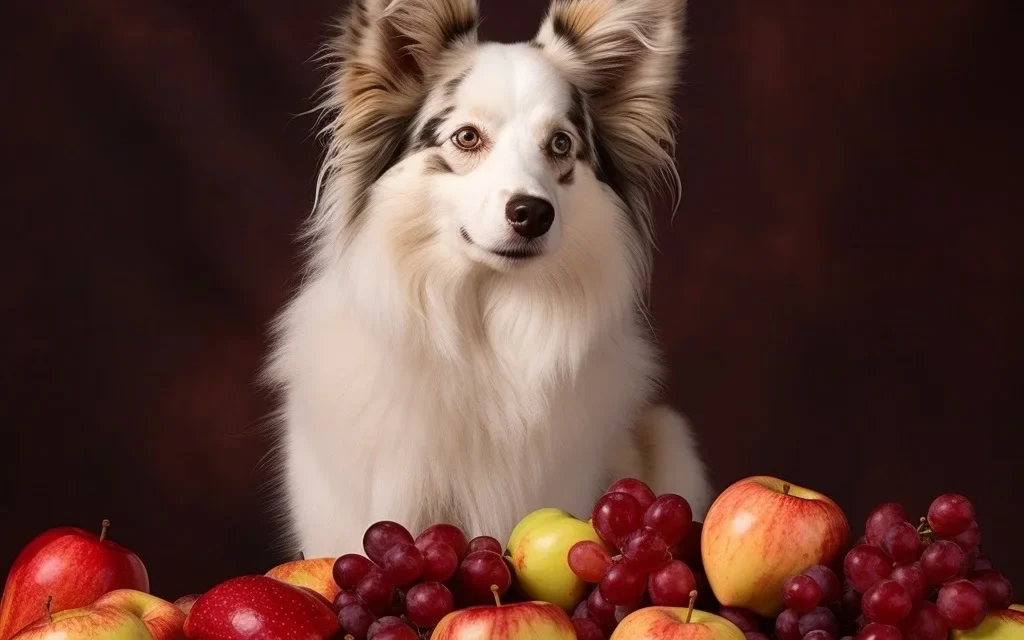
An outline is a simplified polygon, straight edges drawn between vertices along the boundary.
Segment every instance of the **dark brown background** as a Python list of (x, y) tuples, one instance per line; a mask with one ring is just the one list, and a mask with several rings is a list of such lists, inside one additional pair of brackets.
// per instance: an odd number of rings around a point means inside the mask
[[(1018, 581), (1024, 581), (1021, 412), (1024, 231), (1019, 39), (1022, 3), (975, 0), (693, 1), (681, 151), (686, 192), (673, 225), (666, 212), (653, 302), (672, 372), (669, 397), (693, 417), (718, 486), (753, 473), (774, 474), (823, 491), (841, 502), (858, 529), (872, 504), (898, 498), (919, 514), (939, 491), (958, 490), (975, 498), (988, 552)], [(297, 268), (294, 231), (310, 206), (319, 151), (306, 110), (324, 73), (310, 61), (339, 8), (337, 0), (22, 0), (0, 8), (2, 170), (0, 176), (1, 423), (0, 572), (34, 533), (59, 523), (96, 527), (103, 516), (114, 519), (113, 537), (136, 549), (148, 565), (156, 593), (171, 597), (203, 589), (230, 575), (266, 570), (279, 559), (260, 488), (270, 477), (260, 465), (269, 443), (258, 428), (270, 405), (252, 383), (265, 346), (265, 326), (289, 294)], [(484, 0), (484, 35), (505, 40), (528, 38), (540, 19), (542, 1)]]

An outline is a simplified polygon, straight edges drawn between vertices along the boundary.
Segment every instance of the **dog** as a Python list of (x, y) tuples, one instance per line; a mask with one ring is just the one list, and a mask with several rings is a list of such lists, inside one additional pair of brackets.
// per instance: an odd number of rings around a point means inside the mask
[(677, 492), (688, 499), (699, 519), (712, 494), (691, 430), (679, 413), (655, 403), (661, 369), (645, 307), (654, 250), (653, 199), (678, 190), (673, 99), (684, 42), (684, 0), (554, 0), (533, 41), (514, 44), (480, 43), (478, 8), (475, 0), (358, 0), (350, 7), (326, 53), (333, 72), (325, 86), (322, 119), (326, 148), (314, 208), (304, 234), (308, 265), (298, 292), (277, 319), (266, 375), (278, 394), (283, 504), (292, 550), (314, 557), (361, 551), (363, 531), (373, 522), (393, 519), (414, 533), (436, 522), (454, 523), (471, 536), (485, 534), (505, 540), (518, 520), (539, 507), (559, 507), (585, 520), (609, 482), (627, 475), (645, 480), (655, 492)]

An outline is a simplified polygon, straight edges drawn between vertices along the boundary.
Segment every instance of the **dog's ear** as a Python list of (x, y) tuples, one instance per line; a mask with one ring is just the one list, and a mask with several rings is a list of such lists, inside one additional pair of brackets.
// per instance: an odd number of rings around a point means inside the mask
[(334, 72), (326, 88), (325, 111), (332, 117), (326, 129), (336, 147), (328, 161), (344, 165), (333, 169), (354, 169), (371, 183), (402, 153), (403, 136), (429, 88), (434, 74), (444, 67), (444, 57), (457, 54), (476, 43), (478, 12), (476, 0), (354, 0), (342, 22), (340, 33), (331, 41), (326, 57), (334, 66)]
[(554, 0), (535, 40), (556, 66), (587, 98), (597, 130), (598, 144), (604, 147), (600, 161), (613, 166), (603, 170), (621, 172), (623, 185), (613, 185), (627, 190), (631, 184), (643, 186), (647, 198), (663, 186), (676, 187), (678, 182), (674, 159), (675, 137), (673, 93), (678, 82), (678, 68), (684, 48), (685, 0)]

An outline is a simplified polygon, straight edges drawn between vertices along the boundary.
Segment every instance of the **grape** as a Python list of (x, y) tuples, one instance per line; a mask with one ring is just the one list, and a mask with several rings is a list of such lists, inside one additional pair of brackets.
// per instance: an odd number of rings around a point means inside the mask
[(668, 545), (659, 533), (651, 527), (645, 526), (626, 537), (622, 549), (622, 555), (640, 570), (648, 572), (665, 563), (668, 558)]
[(990, 609), (1007, 609), (1013, 602), (1013, 590), (1010, 581), (999, 572), (992, 570), (983, 570), (970, 573), (967, 577), (983, 595)]
[(884, 624), (897, 624), (908, 615), (912, 607), (911, 598), (906, 588), (895, 580), (885, 579), (875, 584), (862, 595), (862, 613), (867, 620)]
[(986, 600), (981, 591), (968, 580), (958, 580), (943, 586), (939, 591), (936, 604), (939, 612), (951, 629), (967, 630), (972, 629), (980, 624), (986, 615)]
[(820, 588), (814, 579), (806, 575), (797, 575), (786, 581), (782, 588), (782, 596), (786, 607), (792, 609), (801, 614), (807, 613), (815, 609), (821, 601), (822, 593)]
[(947, 624), (940, 614), (935, 604), (928, 602), (921, 602), (914, 607), (901, 626), (905, 640), (946, 640), (948, 632)]
[(856, 640), (903, 640), (901, 633), (896, 627), (877, 623), (870, 623), (863, 628), (856, 636)]
[[(621, 606), (632, 606), (641, 602), (646, 584), (646, 573), (642, 571), (631, 563), (623, 560), (613, 564), (603, 576), (599, 586), (602, 596), (610, 603)], [(627, 495), (625, 494), (609, 494), (613, 495)]]
[(587, 600), (583, 600), (578, 604), (574, 610), (572, 618), (589, 618), (589, 612), (587, 606)]
[(668, 545), (673, 546), (682, 541), (693, 523), (691, 507), (684, 497), (674, 494), (663, 494), (656, 499), (646, 511), (643, 517), (643, 524), (656, 530), (662, 537)]
[(954, 536), (965, 531), (974, 520), (975, 514), (973, 506), (967, 498), (961, 495), (953, 493), (947, 493), (936, 498), (930, 505), (927, 515), (927, 521), (933, 533), (942, 537)]
[(616, 623), (615, 616), (615, 605), (609, 602), (602, 596), (599, 588), (595, 588), (587, 599), (587, 610), (590, 618), (599, 624), (606, 633), (610, 633)]
[(701, 549), (701, 541), (703, 524), (699, 522), (693, 522), (680, 542), (672, 546), (672, 553), (674, 558), (679, 559), (695, 570), (703, 570), (703, 561)]
[(759, 623), (755, 615), (748, 610), (736, 607), (730, 607), (724, 606), (719, 609), (718, 615), (730, 621), (745, 633), (759, 631), (760, 627)]
[(482, 550), (469, 553), (463, 561), (457, 572), (459, 583), (465, 595), (475, 604), (482, 604), (493, 602), (492, 585), (498, 587), (498, 595), (503, 595), (508, 589), (511, 583), (511, 574), (502, 556), (491, 551)]
[(490, 551), (501, 555), (503, 550), (502, 546), (498, 540), (489, 536), (478, 536), (470, 541), (468, 547), (470, 553), (477, 551)]
[(614, 618), (617, 624), (622, 621), (625, 617), (637, 610), (640, 607), (634, 606), (616, 606), (614, 612)]
[(814, 565), (805, 570), (803, 574), (813, 579), (817, 584), (821, 592), (821, 604), (830, 605), (839, 601), (842, 587), (839, 579), (831, 569), (823, 565)]
[(401, 618), (397, 616), (386, 616), (378, 619), (371, 624), (367, 633), (367, 637), (372, 640), (375, 634), (384, 629), (393, 626), (403, 625), (405, 624)]
[(602, 496), (596, 504), (592, 514), (593, 527), (604, 542), (616, 548), (620, 548), (624, 538), (640, 527), (644, 514), (635, 498), (626, 493), (613, 493)]
[(415, 583), (423, 573), (425, 563), (422, 553), (411, 543), (405, 543), (394, 546), (386, 552), (382, 565), (383, 572), (392, 585), (404, 587)]
[(867, 543), (876, 546), (880, 545), (885, 534), (895, 524), (908, 521), (906, 513), (901, 504), (890, 502), (878, 506), (870, 513), (865, 526), (865, 536)]
[(394, 588), (379, 569), (374, 569), (361, 580), (355, 587), (355, 592), (363, 604), (373, 613), (379, 615), (388, 610), (394, 599)]
[(572, 571), (580, 578), (586, 582), (594, 584), (598, 583), (612, 563), (611, 556), (603, 546), (593, 541), (585, 540), (576, 543), (570, 549), (568, 555), (568, 564)]
[(595, 621), (584, 618), (573, 618), (572, 623), (578, 640), (605, 640), (605, 636), (600, 626)]
[(645, 512), (656, 499), (656, 495), (646, 484), (639, 480), (631, 478), (626, 478), (617, 481), (610, 486), (605, 493), (606, 494), (619, 492), (628, 494), (634, 497), (640, 505), (641, 509)]
[(353, 591), (349, 591), (343, 590), (338, 593), (333, 602), (333, 608), (336, 612), (341, 610), (345, 606), (353, 604), (362, 604), (357, 594)]
[(982, 554), (979, 554), (975, 561), (973, 565), (973, 570), (976, 571), (991, 569), (995, 568), (994, 567), (989, 557)]
[(378, 565), (382, 565), (384, 554), (393, 547), (403, 543), (413, 543), (413, 539), (410, 533), (400, 524), (389, 521), (382, 521), (371, 525), (364, 534), (363, 545), (367, 557)]
[(421, 580), (425, 582), (444, 582), (451, 578), (458, 568), (459, 562), (457, 554), (447, 543), (434, 543), (422, 550), (423, 568)]
[(939, 585), (963, 576), (966, 571), (966, 554), (954, 543), (940, 539), (928, 546), (922, 554), (920, 563), (929, 584)]
[(943, 538), (958, 545), (964, 552), (969, 552), (974, 550), (979, 546), (981, 538), (980, 529), (977, 523), (972, 521), (968, 528), (962, 532), (953, 536)]
[(841, 601), (841, 608), (846, 618), (853, 619), (861, 614), (861, 594), (856, 591), (853, 587), (845, 584)]
[(854, 588), (862, 593), (879, 581), (890, 576), (892, 569), (892, 561), (880, 548), (865, 544), (860, 544), (847, 553), (844, 562), (844, 575)]
[(340, 610), (338, 614), (338, 620), (344, 632), (358, 638), (365, 638), (370, 626), (374, 621), (374, 616), (364, 607), (360, 605), (348, 605)]
[(883, 537), (881, 548), (894, 560), (897, 565), (904, 565), (913, 563), (919, 558), (921, 549), (921, 540), (916, 528), (911, 523), (903, 522), (894, 525), (888, 530)]
[(814, 630), (803, 636), (803, 640), (834, 640), (834, 636), (825, 631), (821, 630)]
[(418, 627), (433, 628), (444, 616), (453, 611), (454, 607), (454, 600), (452, 594), (445, 586), (435, 582), (427, 582), (413, 586), (406, 595), (406, 615), (409, 621)]
[(358, 554), (346, 554), (336, 559), (333, 568), (333, 574), (335, 582), (340, 588), (345, 589), (353, 587), (376, 566), (367, 558)]
[(686, 564), (678, 560), (673, 560), (666, 563), (648, 576), (647, 583), (648, 594), (653, 604), (659, 606), (684, 606), (688, 604), (691, 592), (697, 589), (697, 584), (695, 576)]
[(919, 602), (924, 599), (927, 593), (928, 585), (928, 581), (919, 562), (908, 565), (896, 566), (891, 573), (890, 578), (903, 586), (907, 591), (912, 602)]
[(405, 624), (401, 623), (384, 628), (373, 635), (368, 636), (368, 640), (419, 640), (419, 635), (412, 628)]
[(786, 609), (776, 617), (775, 628), (776, 634), (779, 640), (801, 640), (803, 634), (800, 633), (799, 626), (800, 614), (790, 609)]
[(770, 640), (767, 636), (760, 632), (756, 631), (750, 632), (744, 632), (745, 640)]
[(798, 623), (798, 629), (801, 637), (805, 636), (812, 631), (817, 630), (825, 631), (835, 638), (838, 634), (838, 622), (834, 614), (830, 609), (819, 606), (810, 612), (801, 616)]
[(454, 550), (460, 563), (469, 552), (469, 545), (466, 536), (459, 528), (449, 524), (436, 524), (424, 530), (415, 540), (415, 545), (423, 552), (430, 546), (436, 543), (446, 544)]

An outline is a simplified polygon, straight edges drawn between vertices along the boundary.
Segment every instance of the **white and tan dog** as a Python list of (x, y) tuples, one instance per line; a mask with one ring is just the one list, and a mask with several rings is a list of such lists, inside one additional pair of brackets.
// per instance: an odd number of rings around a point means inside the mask
[(643, 478), (658, 492), (680, 492), (700, 515), (711, 494), (689, 428), (675, 412), (652, 404), (660, 369), (644, 315), (654, 243), (650, 199), (679, 183), (674, 163), (673, 93), (683, 42), (683, 0), (555, 0), (534, 41), (511, 45), (478, 43), (476, 0), (359, 0), (349, 11), (329, 51), (335, 70), (326, 92), (328, 154), (320, 176), (319, 199), (308, 228), (309, 270), (297, 296), (280, 317), (268, 377), (279, 391), (284, 502), (295, 549), (314, 556), (359, 551), (363, 532), (374, 521), (391, 518), (415, 532), (434, 522), (452, 522), (470, 533), (506, 538), (518, 519), (536, 508), (555, 505), (584, 518), (611, 479), (629, 475)]

